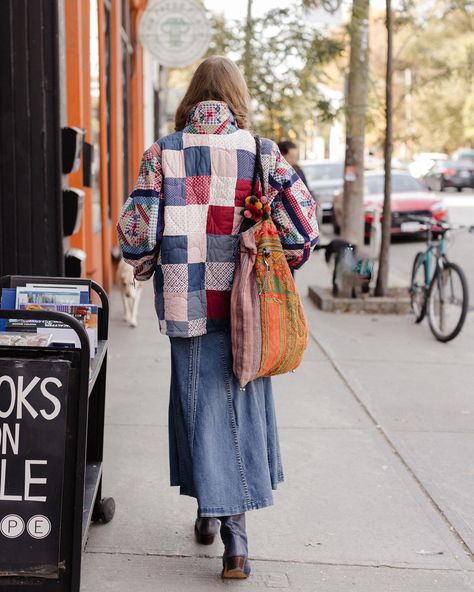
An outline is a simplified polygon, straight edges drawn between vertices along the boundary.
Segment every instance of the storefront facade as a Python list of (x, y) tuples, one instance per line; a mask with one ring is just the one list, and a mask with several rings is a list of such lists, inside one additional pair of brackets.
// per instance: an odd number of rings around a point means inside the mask
[[(98, 282), (109, 290), (113, 280), (113, 249), (117, 244), (115, 225), (121, 206), (135, 180), (144, 146), (144, 54), (137, 37), (140, 20), (148, 0), (58, 0), (49, 2), (31, 2), (26, 12), (23, 2), (0, 2), (0, 62), (2, 77), (0, 94), (0, 274), (47, 275), (69, 275), (66, 255), (76, 253), (83, 258), (79, 273)], [(64, 174), (64, 139), (60, 132), (65, 128), (77, 128), (85, 144), (73, 172)], [(65, 191), (75, 189), (81, 194), (83, 206), (80, 222), (69, 236), (65, 236)], [(153, 120), (146, 126), (153, 128)]]
[(64, 0), (67, 85), (67, 125), (85, 129), (85, 148), (92, 156), (89, 170), (84, 184), (84, 167), (88, 167), (88, 160), (82, 157), (80, 169), (68, 176), (68, 185), (80, 188), (85, 192), (83, 216), (79, 231), (70, 237), (70, 247), (82, 249), (86, 253), (84, 274), (109, 288), (112, 281), (112, 252), (117, 243), (115, 225), (121, 206), (138, 170), (139, 159), (144, 147), (143, 130), (143, 51), (138, 41), (138, 25), (146, 4), (146, 0)]

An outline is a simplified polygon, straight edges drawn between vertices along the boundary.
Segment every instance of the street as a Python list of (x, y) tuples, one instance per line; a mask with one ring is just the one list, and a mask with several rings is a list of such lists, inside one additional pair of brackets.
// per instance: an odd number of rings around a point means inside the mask
[[(410, 316), (332, 314), (319, 312), (305, 295), (304, 299), (311, 330), (311, 342), (301, 368), (294, 374), (277, 377), (274, 382), (285, 476), (272, 508), (248, 513), (248, 526), (253, 572), (248, 583), (229, 583), (252, 591), (277, 588), (301, 592), (474, 592), (474, 514), (471, 495), (474, 488), (473, 386), (474, 322), (470, 314), (461, 335), (448, 345), (437, 343), (426, 325), (416, 326)], [(168, 485), (167, 416), (170, 359), (168, 340), (159, 334), (153, 308), (152, 285), (145, 288), (137, 330), (123, 324), (118, 294), (112, 293), (112, 310), (103, 495), (114, 495), (118, 510), (111, 524), (92, 526), (83, 563), (83, 592), (155, 592), (158, 587), (168, 592), (221, 590), (230, 584), (220, 580), (222, 545), (218, 540), (209, 548), (196, 545), (192, 528), (197, 504), (193, 499), (181, 496)], [(304, 296), (309, 284), (328, 281), (331, 272), (317, 253), (297, 275), (298, 287)], [(417, 243), (395, 244), (392, 253), (397, 272), (406, 282)], [(458, 260), (465, 266), (469, 254)]]
[[(390, 285), (404, 287), (409, 285), (410, 276), (414, 259), (417, 252), (424, 250), (425, 242), (423, 238), (416, 239), (411, 237), (396, 237), (392, 240), (390, 254)], [(470, 308), (474, 308), (474, 235), (464, 230), (451, 232), (448, 241), (448, 256), (450, 260), (459, 264), (463, 269), (466, 275), (471, 296), (470, 303)], [(461, 193), (453, 192), (445, 192), (437, 194), (444, 202), (449, 214), (449, 221), (454, 224), (467, 225), (474, 225), (474, 192), (465, 190)], [(322, 241), (326, 242), (334, 237), (331, 224), (323, 224), (322, 229)]]

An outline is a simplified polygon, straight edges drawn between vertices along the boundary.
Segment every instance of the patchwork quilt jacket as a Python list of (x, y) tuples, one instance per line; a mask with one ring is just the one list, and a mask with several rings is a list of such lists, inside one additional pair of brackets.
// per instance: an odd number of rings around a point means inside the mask
[[(188, 117), (187, 125), (183, 130), (161, 138), (144, 153), (135, 187), (123, 207), (117, 227), (124, 259), (134, 267), (135, 279), (142, 281), (154, 276), (155, 301), (161, 332), (173, 337), (191, 337), (229, 328), (230, 296), (244, 200), (250, 194), (255, 160), (255, 139), (249, 131), (238, 128), (229, 107), (224, 102), (206, 101), (197, 104)], [(265, 190), (287, 259), (291, 267), (298, 268), (306, 261), (319, 236), (315, 212), (316, 204), (305, 185), (283, 157), (273, 141), (261, 139), (261, 156), (266, 182)], [(257, 185), (257, 195), (261, 195), (261, 187)]]

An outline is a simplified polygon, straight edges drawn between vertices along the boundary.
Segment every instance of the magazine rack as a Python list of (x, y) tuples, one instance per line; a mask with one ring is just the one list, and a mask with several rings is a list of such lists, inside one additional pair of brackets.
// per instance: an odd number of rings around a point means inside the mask
[[(95, 281), (82, 279), (15, 276), (6, 276), (0, 279), (0, 288), (12, 288), (35, 282), (51, 284), (71, 284), (88, 285), (90, 296), (100, 300), (98, 319), (98, 352), (91, 360), (87, 331), (72, 315), (52, 311), (0, 310), (0, 319), (54, 320), (66, 324), (78, 334), (81, 349), (62, 347), (0, 347), (0, 462), (0, 571), (0, 592), (24, 591), (29, 592), (79, 592), (82, 552), (86, 543), (91, 520), (109, 522), (114, 517), (115, 505), (113, 498), (102, 498), (102, 470), (109, 306), (107, 295)], [(10, 409), (13, 417), (4, 419)]]

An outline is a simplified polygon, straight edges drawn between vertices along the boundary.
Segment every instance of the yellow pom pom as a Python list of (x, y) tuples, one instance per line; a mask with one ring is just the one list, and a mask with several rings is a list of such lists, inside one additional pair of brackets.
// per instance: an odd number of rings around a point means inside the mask
[(245, 200), (245, 204), (248, 205), (250, 203), (251, 197), (252, 196), (248, 196)]
[(262, 209), (263, 205), (261, 202), (257, 202), (255, 205), (258, 209)]

